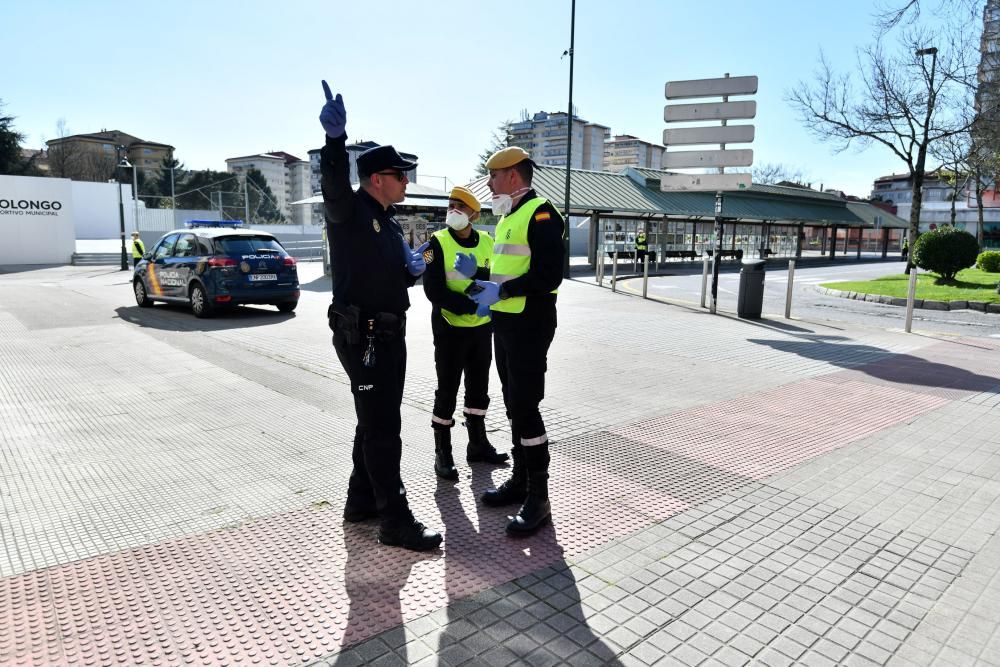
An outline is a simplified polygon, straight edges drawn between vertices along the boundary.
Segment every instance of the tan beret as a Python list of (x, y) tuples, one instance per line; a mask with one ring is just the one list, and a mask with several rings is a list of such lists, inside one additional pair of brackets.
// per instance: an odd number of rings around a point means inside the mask
[(481, 204), (470, 190), (461, 186), (457, 186), (452, 189), (448, 199), (460, 201), (470, 207), (475, 212), (480, 212), (481, 208)]
[(525, 160), (530, 160), (530, 154), (523, 148), (516, 146), (511, 146), (498, 151), (492, 155), (486, 163), (486, 168), (491, 170), (509, 168)]

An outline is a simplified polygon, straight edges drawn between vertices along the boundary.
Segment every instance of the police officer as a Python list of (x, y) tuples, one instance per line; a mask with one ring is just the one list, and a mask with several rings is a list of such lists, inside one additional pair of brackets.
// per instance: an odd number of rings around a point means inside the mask
[(465, 456), (468, 462), (502, 463), (508, 459), (508, 454), (497, 452), (486, 436), (485, 417), (490, 400), (488, 394), (489, 371), (492, 359), (492, 341), (490, 315), (477, 315), (477, 305), (465, 296), (465, 291), (473, 281), (452, 268), (460, 253), (479, 278), (488, 279), (493, 240), (487, 233), (473, 229), (472, 223), (479, 219), (481, 205), (470, 190), (458, 185), (450, 194), (445, 228), (434, 233), (424, 257), (428, 264), (423, 281), (425, 294), (433, 306), (432, 324), (437, 382), (432, 420), (435, 442), (435, 472), (441, 479), (456, 480), (459, 476), (453, 460), (450, 436), (458, 389), (464, 372), (465, 385), (464, 414), (469, 441)]
[[(508, 535), (529, 535), (549, 520), (548, 479), (549, 456), (547, 436), (538, 406), (543, 397), (547, 355), (556, 327), (556, 290), (561, 281), (564, 257), (563, 237), (564, 222), (558, 211), (531, 188), (534, 164), (527, 152), (519, 147), (509, 147), (496, 153), (485, 163), (489, 173), (488, 184), (493, 194), (492, 211), (502, 217), (497, 226), (489, 281), (475, 280), (481, 291), (469, 296), (481, 307), (490, 306), (493, 321), (496, 363), (508, 416), (511, 420), (513, 468), (510, 479), (482, 496), (484, 504), (495, 506), (521, 503), (520, 509), (507, 525)], [(471, 276), (467, 268), (456, 262), (456, 268)]]
[(443, 537), (416, 520), (410, 511), (400, 473), (401, 449), (401, 409), (406, 364), (405, 313), (409, 306), (407, 290), (425, 269), (422, 247), (412, 251), (394, 217), (393, 204), (403, 201), (407, 182), (406, 171), (418, 165), (401, 157), (392, 146), (380, 146), (367, 150), (356, 158), (361, 187), (356, 193), (352, 190), (346, 144), (346, 112), (340, 93), (335, 98), (324, 80), (325, 103), (319, 119), (328, 137), (321, 153), (322, 190), (325, 204), (327, 233), (332, 248), (333, 270), (333, 300), (328, 314), (337, 356), (349, 376), (358, 420), (352, 454), (353, 464), (343, 519), (354, 522), (378, 517), (381, 521), (377, 537), (381, 543), (420, 551), (438, 548)]
[(133, 269), (142, 258), (145, 253), (145, 248), (138, 231), (133, 231), (131, 235), (132, 242)]
[(637, 262), (641, 264), (643, 261), (648, 249), (646, 232), (643, 230), (639, 230), (635, 238), (635, 244), (636, 258)]

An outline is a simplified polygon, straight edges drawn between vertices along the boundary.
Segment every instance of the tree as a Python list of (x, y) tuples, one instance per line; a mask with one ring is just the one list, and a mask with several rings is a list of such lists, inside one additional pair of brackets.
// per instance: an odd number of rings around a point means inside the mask
[(941, 166), (938, 170), (938, 176), (949, 186), (950, 212), (950, 225), (955, 226), (957, 215), (956, 208), (957, 202), (970, 183), (970, 166), (969, 162), (972, 146), (971, 132), (963, 132), (942, 139), (930, 148), (933, 155), (941, 162)]
[(942, 283), (952, 281), (958, 272), (975, 264), (979, 253), (979, 246), (974, 237), (969, 233), (950, 226), (943, 226), (921, 235), (912, 246), (912, 260), (915, 265), (939, 275)]
[[(50, 173), (53, 177), (62, 178), (72, 178), (78, 174), (82, 157), (82, 151), (75, 142), (60, 142), (49, 146), (49, 157)], [(57, 122), (57, 139), (63, 139), (72, 135), (67, 126), (65, 118), (60, 118)]]
[(248, 183), (247, 192), (249, 199), (249, 208), (251, 219), (271, 223), (283, 223), (287, 222), (284, 216), (278, 208), (275, 196), (269, 187), (263, 175), (259, 170), (251, 168), (246, 171), (246, 178)]
[(506, 120), (497, 127), (493, 132), (491, 137), (489, 146), (479, 155), (479, 161), (474, 172), (479, 176), (483, 176), (488, 175), (488, 171), (485, 166), (486, 162), (493, 154), (509, 145), (511, 120)]
[(751, 168), (742, 168), (730, 170), (734, 173), (750, 173), (752, 183), (761, 184), (777, 184), (781, 182), (795, 183), (804, 187), (808, 187), (804, 183), (804, 176), (801, 169), (778, 163), (765, 163), (756, 165)]
[[(865, 147), (874, 143), (889, 149), (906, 165), (911, 180), (911, 205), (909, 235), (911, 242), (918, 237), (922, 194), (928, 148), (941, 140), (969, 131), (971, 123), (967, 113), (975, 86), (975, 68), (972, 64), (968, 36), (962, 33), (935, 35), (934, 40), (946, 42), (941, 50), (924, 48), (933, 40), (924, 33), (912, 32), (902, 36), (899, 55), (888, 55), (880, 42), (861, 51), (859, 55), (861, 92), (856, 94), (850, 75), (836, 75), (821, 54), (817, 80), (811, 84), (801, 82), (786, 98), (798, 110), (805, 126), (822, 140), (835, 142), (837, 152), (846, 150), (854, 141)], [(931, 56), (931, 65), (927, 64), (927, 55)]]
[(171, 157), (164, 157), (156, 170), (151, 177), (147, 179), (147, 186), (144, 190), (149, 198), (148, 206), (158, 208), (171, 208), (171, 195), (187, 188), (183, 164)]
[(38, 175), (39, 171), (35, 165), (33, 158), (25, 159), (23, 155), (21, 145), (24, 139), (23, 135), (15, 130), (13, 124), (15, 117), (2, 115), (3, 103), (0, 99), (0, 174), (9, 175)]

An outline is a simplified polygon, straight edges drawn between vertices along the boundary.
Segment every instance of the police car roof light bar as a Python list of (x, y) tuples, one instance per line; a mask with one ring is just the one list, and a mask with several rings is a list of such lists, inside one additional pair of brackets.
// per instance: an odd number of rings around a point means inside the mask
[(223, 221), (217, 220), (190, 220), (186, 221), (186, 228), (205, 227), (226, 227), (235, 228), (243, 226), (243, 220), (227, 220)]

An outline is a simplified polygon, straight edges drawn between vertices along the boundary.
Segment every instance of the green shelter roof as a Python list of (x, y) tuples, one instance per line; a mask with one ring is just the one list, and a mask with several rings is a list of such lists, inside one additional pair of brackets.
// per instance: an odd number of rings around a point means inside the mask
[[(596, 211), (608, 214), (642, 217), (714, 218), (715, 192), (660, 192), (659, 178), (669, 172), (635, 168), (616, 173), (572, 169), (570, 213), (574, 215), (588, 215)], [(873, 227), (872, 220), (857, 214), (848, 206), (848, 202), (834, 195), (801, 188), (770, 185), (753, 185), (747, 189), (724, 192), (722, 213), (725, 218), (743, 221), (831, 226)], [(540, 195), (550, 200), (560, 209), (564, 207), (566, 171), (565, 167), (537, 166), (533, 186)], [(488, 201), (491, 197), (485, 176), (474, 181), (468, 186), (481, 201)]]

